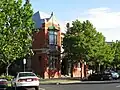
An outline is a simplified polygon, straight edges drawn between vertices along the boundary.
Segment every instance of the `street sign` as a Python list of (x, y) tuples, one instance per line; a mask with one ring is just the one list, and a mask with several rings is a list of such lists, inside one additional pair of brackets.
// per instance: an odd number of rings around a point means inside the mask
[(26, 59), (23, 59), (23, 64), (26, 64)]

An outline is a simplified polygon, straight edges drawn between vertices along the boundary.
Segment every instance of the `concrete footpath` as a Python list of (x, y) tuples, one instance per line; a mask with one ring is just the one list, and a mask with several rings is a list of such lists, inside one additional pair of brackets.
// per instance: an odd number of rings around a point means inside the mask
[(44, 80), (40, 80), (40, 85), (51, 85), (58, 84), (62, 85), (69, 84), (103, 84), (116, 83), (120, 83), (120, 80), (116, 80), (102, 81), (82, 81), (79, 79), (42, 79)]

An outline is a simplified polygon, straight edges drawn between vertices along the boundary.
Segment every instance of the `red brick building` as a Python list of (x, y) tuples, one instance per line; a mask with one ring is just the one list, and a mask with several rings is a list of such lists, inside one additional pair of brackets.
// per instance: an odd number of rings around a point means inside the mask
[(53, 12), (50, 16), (46, 15), (42, 12), (38, 12), (40, 11), (36, 12), (33, 16), (33, 20), (35, 21), (35, 27), (39, 29), (39, 32), (35, 33), (34, 32), (33, 40), (32, 49), (33, 47), (34, 57), (33, 55), (31, 63), (33, 71), (39, 74), (41, 76), (39, 77), (46, 78), (51, 78), (51, 77), (55, 78), (60, 77), (60, 63), (61, 47), (61, 33), (60, 26), (55, 17), (53, 14)]

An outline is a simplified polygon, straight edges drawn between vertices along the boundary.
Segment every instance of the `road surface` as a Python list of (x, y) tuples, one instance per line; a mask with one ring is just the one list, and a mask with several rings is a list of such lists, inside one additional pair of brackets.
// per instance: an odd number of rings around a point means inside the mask
[(120, 90), (120, 83), (115, 83), (117, 84), (113, 83), (115, 84), (78, 84), (64, 85), (40, 85), (40, 87), (45, 89), (46, 90)]
[[(36, 90), (33, 88), (18, 88), (16, 90)], [(10, 88), (12, 87), (5, 89), (7, 90), (14, 90), (16, 89), (14, 88)], [(39, 88), (39, 90), (46, 90), (43, 88)], [(2, 89), (0, 89), (0, 90), (4, 90)]]
[[(40, 90), (120, 90), (120, 83), (114, 83), (112, 84), (76, 84), (62, 85), (40, 85)], [(35, 90), (33, 89), (19, 89), (22, 90)], [(15, 90), (11, 88), (8, 88), (10, 89), (6, 89), (9, 90)]]

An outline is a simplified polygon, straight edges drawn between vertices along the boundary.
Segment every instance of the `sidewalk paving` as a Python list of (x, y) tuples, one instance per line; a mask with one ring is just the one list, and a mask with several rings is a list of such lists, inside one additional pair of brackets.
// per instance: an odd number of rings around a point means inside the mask
[(57, 79), (55, 80), (40, 80), (40, 84), (60, 84), (73, 83), (80, 83), (82, 81), (78, 80), (66, 80), (58, 79), (60, 80)]
[(120, 83), (120, 80), (116, 80), (102, 81), (81, 81), (80, 79), (76, 80), (78, 79), (49, 79), (45, 80), (40, 80), (40, 84), (43, 85), (44, 85), (48, 84), (46, 85), (50, 84), (48, 85), (59, 84), (63, 85), (66, 84), (103, 84), (116, 83)]

